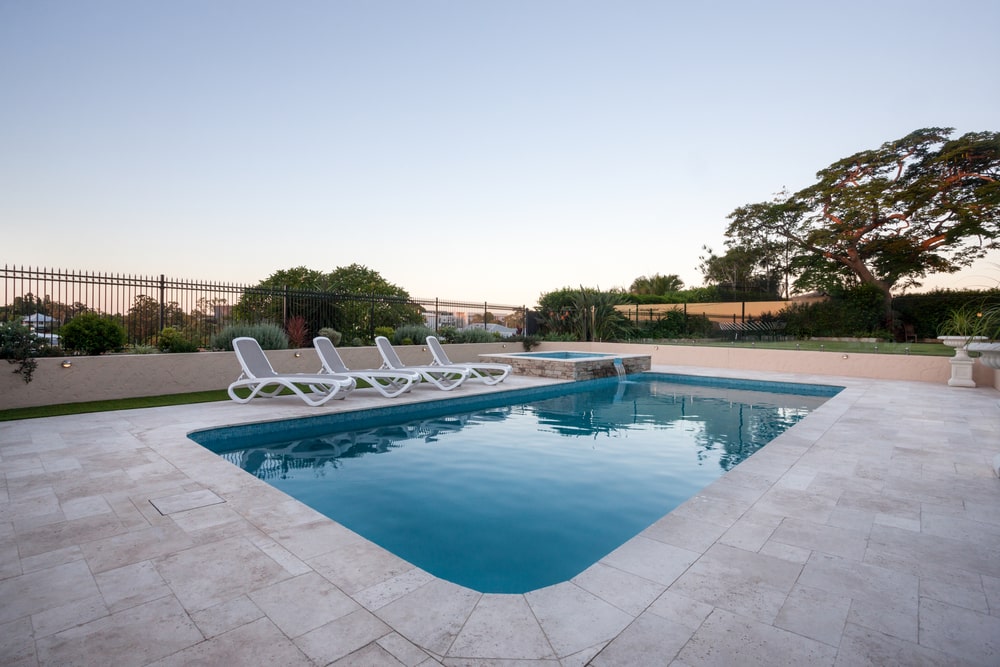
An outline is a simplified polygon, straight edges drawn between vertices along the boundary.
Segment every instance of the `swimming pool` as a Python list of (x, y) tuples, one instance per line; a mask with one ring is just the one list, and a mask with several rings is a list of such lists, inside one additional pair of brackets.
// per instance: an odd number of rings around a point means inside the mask
[(838, 390), (832, 387), (731, 381), (645, 373), (626, 382), (607, 379), (324, 416), (192, 433), (191, 438), (237, 465), (432, 574), (484, 593), (519, 593), (568, 580), (616, 548), (794, 424)]

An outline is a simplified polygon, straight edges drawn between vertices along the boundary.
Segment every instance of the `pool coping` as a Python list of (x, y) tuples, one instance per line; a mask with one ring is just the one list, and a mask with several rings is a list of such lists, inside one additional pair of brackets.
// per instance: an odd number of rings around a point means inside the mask
[[(304, 664), (383, 664), (374, 655), (406, 664), (484, 664), (507, 660), (552, 665), (633, 664), (645, 654), (694, 666), (737, 655), (832, 663), (876, 656), (889, 648), (936, 662), (993, 659), (1000, 628), (1000, 565), (987, 556), (1000, 553), (1000, 521), (981, 508), (1000, 505), (1000, 490), (989, 464), (1000, 449), (1000, 411), (994, 389), (957, 389), (922, 383), (657, 366), (655, 372), (843, 385), (843, 390), (787, 432), (571, 581), (519, 595), (481, 594), (432, 577), (186, 439), (189, 430), (314, 414), (316, 409), (280, 399), (243, 406), (223, 403), (10, 422), (0, 426), (7, 493), (6, 533), (17, 545), (17, 572), (7, 566), (0, 594), (16, 602), (0, 617), (4, 646), (22, 646), (40, 664), (75, 655), (130, 655), (132, 664), (181, 664), (197, 656), (232, 657), (242, 651), (286, 651)], [(83, 602), (55, 589), (32, 605), (15, 595), (21, 584), (45, 589), (53, 574), (84, 563), (97, 586)], [(138, 574), (150, 591), (142, 600), (113, 600), (108, 579)], [(58, 500), (58, 510), (40, 514), (26, 498), (42, 496), (44, 487)], [(152, 640), (160, 621), (190, 630), (183, 638)], [(86, 490), (62, 475), (75, 467), (91, 471)], [(122, 631), (139, 610), (148, 615), (144, 630)], [(448, 394), (419, 391), (406, 400), (448, 399)], [(531, 386), (551, 380), (511, 377), (510, 387)], [(350, 409), (369, 399), (352, 396), (331, 409)], [(99, 497), (111, 513), (82, 509), (82, 499), (95, 506)], [(870, 594), (856, 580), (863, 575), (880, 595)]]

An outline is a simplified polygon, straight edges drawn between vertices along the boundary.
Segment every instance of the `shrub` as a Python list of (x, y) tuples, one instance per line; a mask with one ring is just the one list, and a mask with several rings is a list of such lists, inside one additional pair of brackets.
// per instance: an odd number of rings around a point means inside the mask
[(33, 374), (37, 367), (37, 361), (35, 357), (40, 356), (45, 343), (26, 327), (17, 323), (0, 323), (0, 358), (6, 359), (10, 364), (17, 364), (13, 372), (20, 375), (26, 384), (31, 382)]
[(393, 336), (393, 328), (381, 326), (374, 329), (374, 337), (383, 336), (391, 340)]
[(97, 355), (111, 351), (117, 351), (123, 348), (127, 340), (124, 328), (114, 320), (91, 312), (87, 312), (76, 316), (64, 325), (59, 331), (62, 347), (88, 355)]
[(488, 343), (497, 342), (498, 336), (484, 329), (474, 328), (469, 328), (457, 332), (451, 342), (460, 343)]
[(309, 340), (309, 332), (306, 320), (303, 316), (294, 316), (288, 319), (286, 326), (290, 346), (294, 348), (300, 348), (305, 346)]
[(454, 343), (460, 341), (460, 333), (456, 327), (452, 326), (442, 326), (437, 330), (436, 337), (441, 341), (447, 343)]
[(219, 350), (233, 351), (232, 340), (238, 337), (250, 337), (256, 339), (262, 348), (266, 350), (287, 349), (289, 345), (288, 337), (285, 331), (278, 325), (269, 323), (251, 324), (230, 324), (213, 336), (211, 340), (211, 348)]
[(156, 347), (159, 351), (169, 353), (190, 353), (198, 351), (198, 345), (189, 336), (179, 329), (172, 327), (165, 327), (159, 334)]
[(412, 344), (423, 344), (426, 340), (426, 336), (433, 335), (433, 331), (424, 325), (403, 325), (394, 331), (390, 339), (392, 343), (397, 345)]
[(326, 327), (319, 329), (318, 336), (329, 338), (335, 347), (341, 344), (342, 337), (342, 333), (330, 327)]

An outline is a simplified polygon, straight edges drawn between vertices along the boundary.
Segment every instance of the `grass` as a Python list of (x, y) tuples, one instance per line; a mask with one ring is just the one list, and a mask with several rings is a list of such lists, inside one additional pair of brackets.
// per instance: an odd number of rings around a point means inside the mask
[(954, 349), (940, 343), (907, 343), (885, 342), (872, 343), (868, 342), (846, 341), (787, 340), (781, 341), (745, 341), (736, 341), (700, 342), (699, 345), (722, 347), (733, 347), (806, 351), (846, 352), (859, 353), (935, 356), (954, 356)]
[(208, 391), (178, 394), (85, 402), (0, 410), (0, 421), (7, 421), (45, 417), (82, 414), (96, 412), (182, 405), (217, 401), (230, 400), (225, 389)]

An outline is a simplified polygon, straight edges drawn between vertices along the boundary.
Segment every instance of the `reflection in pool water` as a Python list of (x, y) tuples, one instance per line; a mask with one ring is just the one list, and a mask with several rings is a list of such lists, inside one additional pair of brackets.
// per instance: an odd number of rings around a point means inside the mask
[[(277, 436), (256, 435), (251, 446), (224, 445), (223, 457), (432, 574), (483, 592), (519, 593), (572, 578), (803, 418), (831, 395), (811, 396), (676, 383), (652, 373), (631, 381), (599, 380), (575, 385), (572, 393), (452, 414), (437, 414), (389, 424), (381, 413), (376, 424), (347, 431), (327, 427), (282, 441)], [(223, 449), (196, 433), (194, 437), (216, 451)]]

